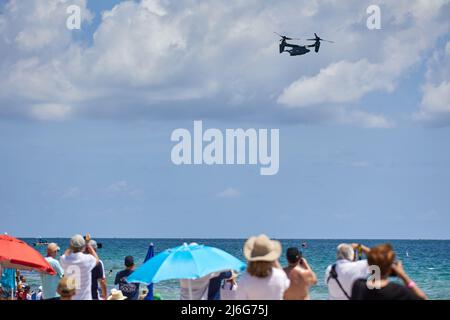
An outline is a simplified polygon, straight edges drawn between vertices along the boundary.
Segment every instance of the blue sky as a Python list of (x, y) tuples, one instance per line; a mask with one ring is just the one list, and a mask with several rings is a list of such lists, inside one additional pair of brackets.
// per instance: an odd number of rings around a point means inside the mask
[[(0, 231), (19, 236), (69, 236), (75, 233), (90, 233), (97, 237), (245, 237), (263, 232), (277, 238), (449, 238), (450, 211), (450, 89), (449, 1), (375, 1), (382, 10), (382, 29), (371, 31), (366, 28), (366, 7), (374, 2), (350, 1), (345, 6), (335, 1), (226, 1), (206, 2), (190, 1), (47, 1), (1, 1), (0, 49), (4, 57), (0, 64)], [(194, 120), (201, 120), (208, 128), (280, 128), (280, 172), (274, 176), (261, 176), (257, 166), (174, 166), (170, 159), (172, 131), (177, 128), (192, 128)], [(277, 54), (278, 40), (273, 30), (306, 39), (314, 32), (337, 43), (323, 45), (319, 54), (312, 53), (298, 58)], [(68, 2), (82, 7), (82, 31), (69, 31), (64, 27)]]

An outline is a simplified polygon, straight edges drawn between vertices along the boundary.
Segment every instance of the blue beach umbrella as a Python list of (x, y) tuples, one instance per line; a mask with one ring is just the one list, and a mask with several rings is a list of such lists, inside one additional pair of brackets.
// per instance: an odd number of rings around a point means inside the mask
[(245, 263), (221, 249), (197, 244), (185, 244), (174, 248), (165, 250), (147, 261), (126, 278), (129, 283), (142, 283), (144, 284), (157, 283), (161, 281), (175, 279), (195, 279), (200, 278), (214, 272), (229, 270), (241, 271), (245, 269)]
[[(144, 260), (144, 263), (148, 261), (150, 259), (154, 257), (154, 246), (152, 242), (149, 246), (146, 256)], [(148, 292), (144, 300), (153, 300), (153, 283), (147, 284)]]

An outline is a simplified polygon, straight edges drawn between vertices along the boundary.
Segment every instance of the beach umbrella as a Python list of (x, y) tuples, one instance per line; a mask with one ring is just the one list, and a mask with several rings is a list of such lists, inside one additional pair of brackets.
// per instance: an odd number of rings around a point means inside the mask
[[(148, 261), (150, 259), (154, 257), (154, 246), (152, 242), (149, 246), (144, 262), (144, 263)], [(148, 292), (144, 300), (153, 300), (153, 283), (151, 283), (147, 285)]]
[(40, 253), (23, 241), (7, 235), (0, 235), (0, 263), (2, 267), (23, 270), (37, 271), (54, 275), (57, 273), (55, 271)]
[(135, 270), (126, 280), (130, 283), (145, 283), (143, 284), (157, 283), (161, 281), (175, 279), (195, 279), (200, 278), (214, 272), (230, 270), (241, 271), (245, 269), (245, 263), (221, 249), (197, 244), (183, 244), (183, 245), (170, 249), (165, 250), (152, 258)]

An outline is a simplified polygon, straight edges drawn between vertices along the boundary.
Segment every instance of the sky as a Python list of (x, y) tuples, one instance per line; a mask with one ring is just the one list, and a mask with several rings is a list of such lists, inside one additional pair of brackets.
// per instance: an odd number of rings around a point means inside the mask
[[(383, 1), (337, 0), (296, 1), (220, 0), (216, 1), (178, 0), (121, 1), (117, 0), (0, 0), (0, 231), (22, 237), (68, 237), (76, 233), (89, 233), (96, 237), (245, 238), (262, 232), (276, 238), (313, 238), (450, 239), (450, 37), (450, 0)], [(263, 128), (280, 130), (280, 170), (275, 176), (261, 176), (257, 165), (175, 166), (171, 160), (171, 133), (178, 128), (193, 130), (194, 120), (202, 120), (204, 128)], [(301, 39), (295, 43), (304, 44), (315, 33), (335, 43), (323, 43), (319, 52), (296, 57), (278, 53), (279, 39), (274, 31)], [(74, 4), (81, 8), (81, 30), (66, 29), (67, 7)], [(381, 8), (381, 29), (367, 29), (367, 7), (374, 4)]]

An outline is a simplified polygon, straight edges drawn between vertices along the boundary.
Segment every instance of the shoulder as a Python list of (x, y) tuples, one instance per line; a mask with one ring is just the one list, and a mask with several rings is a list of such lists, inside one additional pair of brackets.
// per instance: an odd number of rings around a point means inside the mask
[(116, 273), (116, 278), (120, 278), (123, 277), (125, 271), (123, 270), (120, 271)]
[(302, 268), (298, 267), (300, 268), (295, 268), (295, 271), (299, 276), (304, 277), (309, 277), (312, 273), (313, 275), (313, 271), (309, 269)]
[(63, 256), (62, 254), (59, 260), (60, 263), (63, 264), (67, 261), (68, 257), (68, 255), (67, 257), (64, 253)]
[(60, 265), (60, 262), (57, 260), (53, 258), (51, 258), (47, 260), (49, 264), (53, 267), (56, 267)]
[(97, 261), (95, 257), (90, 254), (82, 254), (82, 258), (83, 260), (91, 262), (92, 261)]
[(81, 260), (85, 265), (91, 266), (89, 267), (94, 268), (97, 264), (97, 259), (93, 256), (90, 254), (83, 254), (79, 256)]
[(360, 278), (362, 279), (356, 279), (353, 283), (353, 288), (359, 288), (366, 287), (366, 283), (367, 281), (368, 280)]
[(367, 286), (366, 280), (364, 279), (358, 279), (353, 282), (351, 293), (351, 299), (354, 300), (359, 300), (363, 299), (364, 292), (368, 289)]
[(286, 288), (289, 287), (290, 283), (289, 277), (283, 269), (275, 268), (273, 268), (272, 271), (272, 279), (274, 279), (277, 283)]
[(399, 283), (390, 282), (386, 288), (388, 290), (389, 290), (396, 299), (409, 300), (420, 300), (420, 297), (419, 297), (413, 293), (410, 289), (403, 285), (397, 284)]
[(356, 268), (363, 269), (367, 269), (369, 265), (368, 264), (367, 260), (361, 260), (353, 262), (352, 266)]
[(248, 281), (251, 280), (252, 276), (247, 272), (244, 272), (239, 279), (239, 283), (243, 283)]
[(272, 275), (276, 277), (287, 278), (287, 276), (286, 272), (282, 269), (276, 268), (272, 268)]
[(325, 273), (325, 278), (327, 278), (330, 273), (331, 269), (333, 265), (330, 265), (326, 268)]

